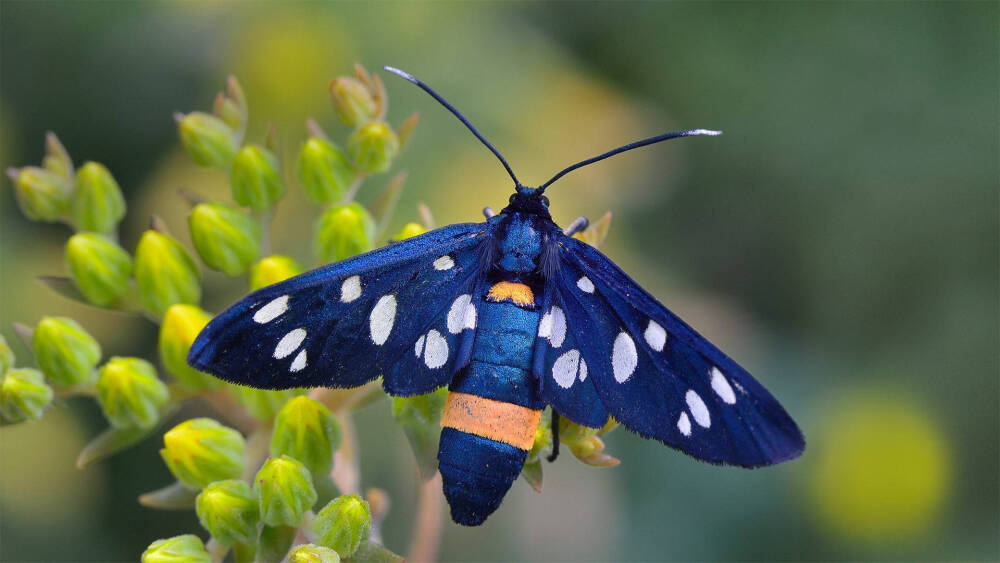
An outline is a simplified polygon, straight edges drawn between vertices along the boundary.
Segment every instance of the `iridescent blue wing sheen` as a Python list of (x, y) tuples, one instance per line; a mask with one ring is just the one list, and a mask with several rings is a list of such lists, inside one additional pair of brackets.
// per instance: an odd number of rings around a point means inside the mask
[(356, 257), (331, 264), (252, 293), (213, 319), (199, 335), (187, 359), (192, 366), (234, 383), (269, 389), (301, 387), (355, 387), (381, 376), (387, 393), (407, 396), (427, 392), (450, 382), (462, 340), (474, 331), (475, 310), (466, 297), (480, 276), (483, 244), (488, 238), (485, 224), (457, 224), (407, 239)]
[[(576, 341), (568, 344), (586, 363), (587, 377), (607, 411), (625, 427), (645, 437), (655, 438), (696, 458), (715, 463), (752, 467), (774, 464), (797, 457), (804, 449), (804, 439), (799, 428), (773, 396), (741, 367), (656, 300), (599, 251), (577, 239), (559, 237), (560, 266), (550, 282), (565, 316), (566, 330)], [(555, 379), (561, 376), (559, 357), (545, 363)], [(573, 400), (559, 397), (549, 400), (556, 405)]]

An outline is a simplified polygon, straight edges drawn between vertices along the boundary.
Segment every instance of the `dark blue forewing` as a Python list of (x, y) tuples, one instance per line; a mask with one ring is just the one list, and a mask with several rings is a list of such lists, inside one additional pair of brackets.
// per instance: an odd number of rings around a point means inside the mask
[[(575, 338), (564, 345), (578, 351), (586, 363), (588, 376), (607, 411), (626, 428), (658, 440), (704, 461), (751, 467), (769, 465), (797, 457), (805, 449), (802, 433), (780, 404), (747, 372), (652, 297), (605, 256), (587, 244), (566, 236), (559, 239), (561, 265), (554, 279), (549, 279), (566, 318), (567, 332)], [(569, 397), (576, 385), (565, 390), (549, 385), (545, 388), (561, 396), (548, 400), (555, 405), (579, 402)], [(549, 382), (560, 373), (555, 351), (548, 349), (545, 364)]]
[(383, 375), (383, 387), (392, 394), (409, 395), (427, 392), (450, 382), (461, 336), (468, 333), (466, 319), (474, 323), (475, 311), (465, 312), (462, 295), (470, 294), (480, 272), (481, 246), (487, 237), (485, 224), (456, 224), (405, 240), (341, 262), (331, 264), (252, 293), (213, 319), (197, 338), (187, 359), (192, 366), (234, 383), (269, 389), (300, 387), (355, 387)]

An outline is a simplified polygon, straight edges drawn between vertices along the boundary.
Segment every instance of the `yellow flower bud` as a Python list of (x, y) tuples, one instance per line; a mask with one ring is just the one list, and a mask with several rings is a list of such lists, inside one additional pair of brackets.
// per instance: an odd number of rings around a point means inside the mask
[(305, 271), (303, 267), (291, 257), (278, 255), (273, 255), (262, 259), (252, 267), (250, 275), (250, 290), (256, 290), (298, 275)]
[(288, 455), (298, 460), (314, 474), (328, 473), (333, 466), (333, 454), (340, 441), (340, 427), (331, 411), (319, 402), (303, 395), (290, 399), (279, 411), (275, 423), (270, 446), (270, 456)]
[(402, 229), (393, 239), (396, 240), (402, 240), (423, 234), (428, 230), (418, 223), (410, 222), (405, 225)]
[(355, 180), (356, 175), (350, 164), (340, 150), (330, 142), (318, 137), (312, 137), (305, 142), (301, 149), (298, 162), (300, 179), (308, 196), (314, 201), (320, 203), (339, 202)]
[(356, 127), (375, 118), (378, 109), (373, 96), (368, 87), (356, 79), (347, 77), (338, 77), (330, 81), (330, 93), (336, 115), (347, 125)]
[(9, 346), (5, 338), (0, 333), (0, 377), (8, 370), (14, 367), (15, 357), (13, 350)]
[(126, 211), (126, 204), (119, 186), (107, 168), (97, 162), (87, 162), (76, 173), (72, 207), (74, 225), (81, 231), (91, 231), (108, 234), (114, 232)]
[(222, 382), (210, 375), (194, 369), (186, 362), (191, 346), (198, 335), (211, 319), (211, 315), (196, 306), (179, 304), (170, 307), (164, 317), (160, 329), (158, 341), (158, 349), (161, 361), (168, 372), (187, 388), (196, 390), (221, 387)]
[(141, 237), (135, 252), (135, 277), (141, 302), (152, 313), (162, 316), (171, 305), (178, 303), (197, 304), (201, 299), (200, 274), (194, 262), (182, 245), (167, 235), (153, 230), (148, 230)]
[(65, 258), (73, 283), (89, 303), (101, 306), (111, 305), (128, 291), (133, 268), (132, 258), (126, 251), (104, 236), (96, 233), (77, 233), (68, 240), (65, 250)]
[(38, 167), (26, 167), (19, 169), (9, 169), (8, 174), (14, 181), (15, 191), (18, 203), (23, 213), (28, 219), (36, 221), (55, 222), (64, 218), (69, 206), (72, 194), (72, 184), (68, 179), (54, 172)]
[(317, 224), (315, 238), (315, 252), (320, 259), (327, 262), (339, 261), (371, 250), (374, 246), (376, 223), (371, 214), (360, 204), (354, 202), (346, 205), (336, 205), (329, 208), (320, 219)]
[(166, 403), (169, 398), (167, 387), (157, 376), (155, 368), (147, 361), (137, 358), (113, 357), (99, 371), (97, 386), (98, 400), (106, 417), (113, 426), (119, 428), (151, 428), (159, 420), (160, 410)]
[(309, 472), (299, 461), (287, 456), (268, 458), (255, 477), (254, 487), (258, 494), (261, 520), (269, 526), (297, 526), (301, 523), (305, 512), (312, 508), (318, 497)]
[(233, 160), (231, 182), (232, 195), (235, 201), (239, 204), (261, 212), (269, 208), (285, 194), (285, 186), (278, 172), (278, 158), (265, 148), (255, 145), (248, 145), (239, 150)]
[(164, 435), (164, 448), (159, 452), (173, 475), (186, 487), (197, 490), (215, 481), (234, 478), (241, 474), (244, 467), (244, 438), (235, 430), (224, 426), (210, 418), (196, 418), (180, 423)]
[(260, 244), (260, 228), (257, 222), (239, 210), (221, 203), (201, 203), (194, 207), (189, 217), (189, 224), (192, 240), (197, 251), (206, 265), (215, 270), (221, 271), (232, 277), (244, 273), (258, 256)]
[(353, 132), (348, 139), (347, 148), (356, 169), (366, 173), (382, 172), (388, 169), (399, 150), (399, 140), (395, 132), (385, 122), (372, 122), (362, 126)]
[(357, 495), (344, 495), (333, 500), (324, 507), (316, 516), (313, 523), (313, 528), (318, 537), (318, 543), (337, 551), (341, 558), (348, 558), (355, 554), (363, 543), (368, 540), (371, 530), (371, 513), (369, 503)]
[(53, 390), (45, 383), (43, 374), (38, 370), (26, 368), (8, 370), (0, 378), (0, 415), (5, 423), (17, 423), (41, 418), (46, 407), (51, 403), (53, 396)]
[(101, 348), (95, 339), (74, 320), (67, 318), (44, 317), (40, 322), (32, 335), (32, 349), (39, 367), (56, 386), (70, 386), (91, 382), (95, 375), (94, 369), (101, 357)]
[(304, 392), (294, 389), (276, 391), (258, 389), (245, 386), (233, 385), (229, 388), (233, 395), (247, 410), (253, 417), (263, 420), (268, 420), (274, 417), (284, 404), (291, 398)]
[(237, 138), (233, 129), (218, 117), (203, 112), (194, 112), (180, 117), (178, 125), (179, 136), (182, 144), (197, 165), (228, 169), (238, 148)]
[(304, 544), (293, 549), (288, 558), (289, 563), (340, 563), (340, 557), (335, 550), (313, 544)]
[(196, 513), (203, 528), (210, 532), (213, 538), (222, 545), (230, 545), (235, 543), (252, 544), (257, 541), (257, 525), (259, 521), (258, 500), (248, 484), (238, 480), (226, 480), (211, 483), (200, 492), (196, 500)]
[(141, 557), (141, 563), (211, 563), (212, 559), (201, 540), (196, 535), (187, 534), (164, 539), (156, 540), (144, 551)]

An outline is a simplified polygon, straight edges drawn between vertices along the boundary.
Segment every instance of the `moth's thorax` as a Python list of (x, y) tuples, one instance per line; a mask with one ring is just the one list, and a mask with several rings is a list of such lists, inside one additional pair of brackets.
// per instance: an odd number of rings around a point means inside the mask
[(520, 279), (539, 269), (547, 229), (555, 228), (550, 219), (531, 213), (526, 213), (506, 211), (497, 216), (496, 234), (497, 252), (493, 266), (507, 273), (512, 274), (514, 279)]

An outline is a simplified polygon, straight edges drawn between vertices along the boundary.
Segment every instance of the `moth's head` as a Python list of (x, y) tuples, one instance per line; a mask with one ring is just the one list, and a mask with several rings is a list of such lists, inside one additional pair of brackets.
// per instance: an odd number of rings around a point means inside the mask
[(508, 205), (502, 212), (512, 212), (539, 215), (546, 218), (550, 218), (549, 209), (549, 201), (542, 191), (537, 188), (531, 188), (520, 185), (518, 185), (515, 192), (510, 197)]

